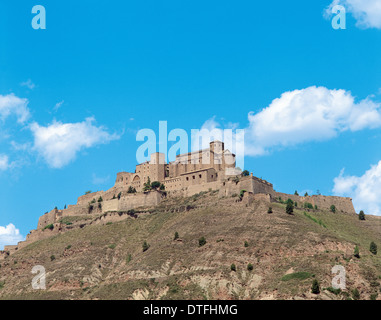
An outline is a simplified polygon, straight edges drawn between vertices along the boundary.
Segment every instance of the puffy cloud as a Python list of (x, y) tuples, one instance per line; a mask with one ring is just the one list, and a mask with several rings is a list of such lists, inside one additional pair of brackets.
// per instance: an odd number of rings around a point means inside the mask
[(16, 97), (14, 94), (4, 95), (0, 95), (0, 120), (4, 120), (13, 114), (17, 117), (17, 121), (22, 124), (29, 118), (30, 114), (29, 110), (27, 106), (28, 104), (28, 100), (23, 98)]
[(332, 15), (332, 8), (336, 5), (341, 5), (346, 8), (347, 12), (350, 12), (357, 21), (357, 26), (363, 28), (374, 28), (381, 29), (381, 2), (378, 0), (334, 0), (329, 7), (325, 10), (325, 16), (327, 17)]
[[(207, 149), (209, 140), (207, 136), (211, 136), (215, 139), (225, 141), (226, 148), (241, 156), (260, 156), (268, 153), (277, 148), (292, 146), (313, 141), (322, 141), (330, 139), (345, 131), (356, 131), (381, 127), (381, 104), (367, 98), (356, 103), (355, 99), (349, 91), (343, 90), (331, 90), (324, 87), (313, 86), (304, 89), (285, 92), (278, 98), (272, 101), (270, 105), (257, 113), (249, 112), (248, 117), (249, 123), (246, 127), (244, 137), (233, 131), (231, 140), (229, 135), (227, 144), (224, 130), (214, 117), (205, 122), (198, 133), (192, 137), (192, 150), (198, 150), (199, 137), (205, 137), (202, 141), (202, 147)], [(233, 130), (237, 128), (237, 124), (230, 124), (224, 126)]]
[(76, 123), (63, 123), (54, 121), (52, 124), (45, 127), (33, 122), (30, 127), (30, 128), (34, 136), (34, 142), (33, 149), (37, 151), (44, 158), (48, 165), (54, 168), (60, 168), (66, 165), (75, 159), (77, 153), (83, 149), (92, 147), (99, 144), (104, 144), (113, 140), (120, 139), (118, 135), (109, 133), (102, 127), (98, 127), (93, 124), (95, 120), (94, 118), (87, 118), (85, 121)]
[(343, 90), (331, 90), (324, 87), (311, 86), (305, 89), (290, 91), (283, 93), (280, 98), (275, 99), (268, 107), (256, 114), (252, 113), (248, 114), (249, 124), (245, 134), (246, 146), (246, 155), (263, 155), (273, 148), (278, 146), (288, 146), (310, 141), (320, 141), (335, 137), (338, 133), (349, 130), (356, 131), (368, 128), (376, 128), (381, 126), (380, 104), (366, 98), (356, 104), (350, 92)]
[(381, 215), (381, 161), (374, 165), (361, 176), (344, 176), (344, 170), (342, 170), (338, 177), (334, 178), (334, 186), (333, 191), (335, 195), (351, 197), (357, 212), (364, 210), (366, 214)]
[(19, 230), (11, 223), (6, 226), (7, 227), (0, 226), (0, 250), (3, 250), (4, 245), (16, 245), (19, 241), (23, 241), (25, 238), (21, 235)]

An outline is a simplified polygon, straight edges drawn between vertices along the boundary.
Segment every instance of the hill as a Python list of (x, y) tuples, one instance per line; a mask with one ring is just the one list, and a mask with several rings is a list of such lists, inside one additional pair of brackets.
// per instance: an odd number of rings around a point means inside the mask
[[(367, 215), (365, 221), (359, 221), (357, 214), (316, 209), (303, 209), (300, 203), (292, 215), (286, 214), (284, 201), (270, 202), (260, 196), (251, 201), (241, 200), (239, 196), (219, 197), (215, 190), (186, 197), (170, 197), (161, 201), (157, 206), (124, 212), (107, 213), (121, 219), (107, 220), (105, 215), (71, 216), (60, 222), (68, 229), (45, 239), (36, 241), (3, 258), (0, 270), (0, 299), (345, 299), (352, 298), (352, 291), (357, 288), (361, 299), (380, 298), (381, 256), (369, 253), (369, 245), (373, 241), (381, 248), (381, 218)], [(332, 268), (336, 265), (343, 265), (346, 271), (346, 290), (340, 293), (331, 292)], [(30, 284), (34, 275), (30, 272), (35, 265), (42, 265), (46, 270), (46, 290), (34, 290)], [(321, 294), (310, 293), (313, 279), (319, 280)], [(360, 250), (360, 258), (355, 258), (353, 254), (356, 244)], [(145, 240), (150, 247), (146, 250), (142, 250)], [(204, 236), (206, 244), (200, 246), (200, 240)], [(235, 271), (231, 270), (232, 263), (237, 267)], [(174, 240), (175, 231), (180, 236)], [(247, 270), (250, 263), (253, 270)], [(267, 212), (271, 205), (272, 213)]]

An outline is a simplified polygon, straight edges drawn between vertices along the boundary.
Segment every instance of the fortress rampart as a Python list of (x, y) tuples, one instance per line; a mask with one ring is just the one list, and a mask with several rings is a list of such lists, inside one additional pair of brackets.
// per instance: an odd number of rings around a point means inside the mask
[[(137, 165), (135, 172), (119, 172), (113, 187), (108, 190), (88, 193), (77, 198), (77, 203), (62, 210), (54, 209), (41, 216), (38, 221), (37, 229), (30, 232), (27, 236), (26, 241), (20, 242), (15, 246), (6, 246), (0, 257), (4, 257), (4, 251), (13, 252), (35, 241), (47, 238), (73, 228), (62, 221), (67, 217), (87, 217), (99, 224), (108, 221), (118, 221), (129, 216), (132, 209), (153, 207), (159, 204), (163, 197), (182, 196), (191, 196), (198, 193), (213, 190), (218, 192), (219, 197), (229, 197), (240, 194), (242, 190), (246, 191), (242, 201), (250, 205), (254, 200), (273, 201), (292, 199), (300, 208), (306, 203), (310, 203), (320, 209), (329, 210), (331, 205), (335, 205), (338, 213), (356, 214), (351, 199), (339, 197), (316, 195), (305, 197), (276, 192), (272, 184), (251, 174), (246, 176), (239, 172), (235, 171), (235, 155), (224, 149), (224, 143), (217, 141), (210, 142), (210, 148), (177, 156), (175, 161), (168, 164), (164, 163), (164, 155), (159, 153), (151, 154), (151, 161)], [(148, 181), (156, 181), (162, 186), (160, 190), (154, 189), (145, 192), (143, 188)]]

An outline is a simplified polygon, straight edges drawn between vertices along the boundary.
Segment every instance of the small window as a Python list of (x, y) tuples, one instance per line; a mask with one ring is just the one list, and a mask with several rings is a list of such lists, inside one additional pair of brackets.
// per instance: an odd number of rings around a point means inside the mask
[(195, 179), (195, 176), (193, 176), (193, 179)]
[(189, 179), (189, 177), (186, 177), (187, 182)]
[(203, 176), (200, 174), (199, 177), (200, 178)]

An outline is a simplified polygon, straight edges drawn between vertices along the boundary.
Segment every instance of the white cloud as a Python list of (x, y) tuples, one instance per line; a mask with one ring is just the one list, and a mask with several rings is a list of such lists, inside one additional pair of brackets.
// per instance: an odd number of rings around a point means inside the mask
[(25, 86), (32, 90), (33, 89), (35, 88), (35, 84), (31, 81), (31, 79), (26, 80), (28, 81), (23, 82), (19, 85), (24, 86)]
[(4, 120), (13, 114), (17, 117), (17, 121), (22, 124), (29, 118), (30, 114), (29, 110), (27, 106), (28, 104), (28, 100), (23, 98), (18, 97), (13, 94), (9, 94), (4, 96), (0, 94), (0, 120)]
[(64, 100), (63, 100), (59, 102), (55, 104), (55, 105), (53, 109), (54, 112), (58, 111), (58, 110), (62, 105), (64, 102)]
[(54, 121), (52, 124), (45, 127), (33, 122), (30, 128), (34, 136), (34, 144), (33, 149), (37, 151), (44, 158), (48, 165), (54, 168), (60, 168), (66, 165), (75, 159), (77, 153), (83, 149), (92, 147), (99, 144), (107, 143), (113, 140), (119, 139), (119, 136), (115, 134), (110, 134), (102, 127), (98, 127), (93, 125), (95, 118), (87, 118), (85, 121), (76, 123), (63, 123)]
[(363, 209), (366, 214), (381, 215), (381, 161), (374, 165), (361, 176), (344, 176), (344, 170), (341, 171), (339, 176), (334, 179), (334, 186), (333, 191), (335, 195), (342, 196), (348, 196), (352, 198), (357, 212)]
[(0, 155), (0, 171), (4, 171), (8, 169), (9, 165), (9, 159), (7, 155), (1, 154)]
[(19, 241), (23, 241), (25, 238), (21, 235), (19, 230), (11, 223), (6, 226), (7, 227), (0, 226), (0, 250), (3, 250), (4, 245), (16, 245)]
[(325, 16), (327, 17), (332, 15), (332, 8), (336, 5), (341, 5), (345, 7), (347, 11), (352, 14), (357, 21), (356, 25), (361, 28), (374, 28), (381, 29), (381, 0), (334, 0), (329, 7), (325, 10)]
[(245, 134), (246, 146), (245, 150), (247, 155), (263, 155), (274, 147), (294, 145), (310, 141), (321, 141), (335, 137), (338, 133), (349, 130), (356, 131), (368, 128), (376, 128), (381, 126), (381, 119), (380, 104), (367, 98), (356, 104), (350, 92), (343, 90), (330, 90), (324, 87), (314, 87), (286, 92), (276, 99), (266, 108), (256, 114), (248, 113), (249, 124)]
[[(331, 90), (324, 87), (314, 87), (286, 92), (276, 99), (266, 108), (255, 114), (251, 112), (248, 115), (249, 124), (246, 126), (244, 139), (233, 131), (238, 128), (237, 124), (229, 124), (225, 127), (233, 130), (231, 143), (226, 143), (221, 126), (213, 116), (202, 125), (200, 132), (195, 137), (198, 138), (202, 136), (207, 138), (202, 140), (202, 148), (207, 148), (209, 140), (207, 135), (202, 134), (202, 130), (209, 132), (214, 139), (225, 141), (225, 147), (239, 156), (259, 156), (267, 154), (276, 149), (292, 146), (313, 141), (324, 141), (335, 137), (342, 132), (347, 131), (353, 132), (365, 129), (372, 129), (381, 127), (381, 104), (367, 98), (356, 103), (350, 92), (343, 90)], [(192, 135), (192, 150), (199, 150), (198, 142)]]

